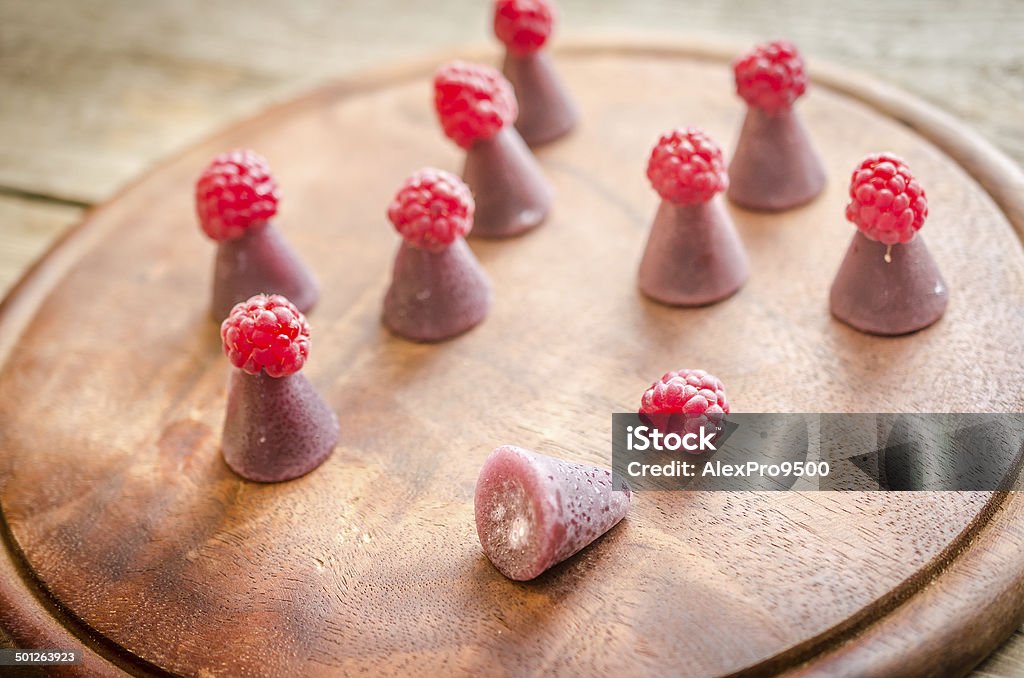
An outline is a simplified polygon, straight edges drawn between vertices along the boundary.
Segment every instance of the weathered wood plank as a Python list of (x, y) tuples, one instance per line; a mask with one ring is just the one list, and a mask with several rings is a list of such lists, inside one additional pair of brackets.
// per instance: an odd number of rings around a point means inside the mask
[(33, 261), (43, 254), (56, 237), (71, 225), (80, 219), (84, 212), (83, 208), (0, 195), (0, 299), (4, 296), (23, 271)]
[[(0, 4), (0, 89), (8, 94), (0, 100), (0, 184), (88, 202), (98, 201), (156, 160), (233, 119), (342, 73), (453, 44), (487, 40), (486, 3), (457, 0), (423, 4), (384, 0), (370, 4), (328, 2), (282, 3), (266, 0), (220, 2), (132, 3), (121, 0), (43, 1)], [(612, 30), (666, 31), (734, 38), (741, 42), (783, 35), (798, 41), (810, 57), (835, 61), (896, 82), (963, 117), (1020, 160), (1024, 160), (1024, 78), (1019, 36), (1024, 34), (1024, 3), (1002, 0), (980, 4), (955, 1), (895, 3), (879, 0), (842, 5), (791, 0), (767, 4), (751, 0), (733, 2), (652, 0), (643, 4), (621, 0), (562, 0), (563, 35)]]

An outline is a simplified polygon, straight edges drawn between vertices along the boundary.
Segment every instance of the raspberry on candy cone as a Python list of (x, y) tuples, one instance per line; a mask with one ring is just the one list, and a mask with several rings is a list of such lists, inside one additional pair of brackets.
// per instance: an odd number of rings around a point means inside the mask
[(518, 106), (511, 86), (502, 74), (491, 67), (455, 61), (443, 66), (437, 71), (434, 80), (435, 107), (445, 134), (467, 151), (463, 177), (476, 199), (475, 232), (480, 237), (499, 238), (517, 235), (540, 225), (548, 215), (553, 199), (552, 190), (528, 147), (512, 124), (518, 115)]
[(853, 172), (849, 192), (851, 201), (846, 208), (847, 219), (856, 225), (866, 237), (887, 245), (910, 242), (921, 228), (928, 214), (927, 198), (923, 189), (900, 158), (891, 154), (885, 153), (867, 156)]
[(736, 91), (749, 106), (730, 166), (731, 184), (727, 195), (735, 203), (751, 210), (776, 211), (789, 209), (808, 202), (823, 191), (826, 178), (823, 164), (794, 108), (796, 101), (805, 93), (808, 80), (803, 59), (794, 45), (785, 41), (776, 41), (757, 46), (734, 63)]
[(383, 321), (396, 334), (415, 341), (438, 341), (450, 338), (469, 330), (483, 320), (489, 310), (491, 295), (490, 283), (464, 239), (473, 226), (475, 204), (467, 186), (457, 177), (441, 170), (426, 168), (415, 173), (402, 185), (388, 209), (388, 217), (403, 239), (395, 260), (392, 281), (384, 300)]
[(747, 257), (730, 217), (716, 196), (729, 185), (725, 162), (720, 149), (701, 129), (691, 127), (668, 132), (659, 139), (650, 156), (646, 174), (662, 200), (650, 232), (639, 270), (639, 287), (647, 296), (662, 303), (681, 306), (699, 306), (725, 299), (740, 288), (748, 276)]
[(555, 21), (555, 8), (552, 0), (497, 0), (494, 4), (494, 33), (507, 48), (502, 70), (514, 88), (520, 109), (516, 127), (529, 146), (538, 146), (555, 140), (569, 133), (578, 122), (578, 111), (564, 83), (555, 70), (548, 51), (543, 49), (551, 34)]
[(852, 173), (846, 217), (858, 227), (830, 290), (830, 306), (834, 317), (863, 332), (881, 335), (901, 335), (922, 329), (936, 322), (943, 314), (948, 303), (948, 290), (936, 264), (919, 233), (928, 214), (928, 205), (924, 190), (901, 158), (890, 153), (867, 156)]
[(230, 376), (221, 450), (227, 463), (240, 477), (259, 482), (278, 482), (302, 476), (320, 465), (332, 452), (340, 434), (337, 418), (300, 371), (308, 358), (310, 346), (310, 327), (301, 312), (283, 296), (260, 294), (236, 305), (220, 327), (225, 354), (236, 368)]
[(271, 220), (276, 215), (279, 198), (278, 188), (265, 159), (250, 150), (235, 150), (215, 157), (201, 175), (196, 186), (196, 209), (201, 228), (218, 246), (215, 262), (211, 314), (217, 320), (224, 318), (235, 304), (261, 292), (281, 293), (292, 300), (302, 311), (307, 312), (315, 305), (319, 295), (318, 285), (306, 266), (284, 239)]

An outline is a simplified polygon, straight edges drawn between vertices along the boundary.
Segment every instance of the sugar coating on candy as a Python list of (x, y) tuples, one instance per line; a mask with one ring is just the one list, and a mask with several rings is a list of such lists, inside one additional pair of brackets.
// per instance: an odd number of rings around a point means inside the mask
[(791, 42), (779, 40), (760, 45), (734, 62), (734, 70), (737, 93), (750, 105), (771, 112), (790, 108), (793, 104), (806, 90), (808, 81), (803, 58)]
[(252, 226), (265, 222), (276, 214), (279, 198), (278, 187), (264, 158), (250, 150), (234, 150), (215, 157), (201, 175), (196, 185), (196, 209), (201, 227), (211, 239), (219, 241), (237, 238)]
[(416, 172), (406, 180), (390, 204), (387, 211), (389, 219), (404, 239), (412, 245), (433, 252), (442, 251), (458, 238), (466, 236), (472, 227), (475, 204), (470, 190), (460, 178), (450, 173), (432, 168), (425, 168)]
[(653, 187), (663, 199), (678, 205), (689, 205), (707, 202), (717, 193), (727, 188), (729, 180), (721, 148), (705, 133), (695, 126), (682, 129), (676, 129), (661, 136), (651, 153), (647, 169), (647, 175)]
[(445, 134), (463, 148), (468, 148), (476, 142), (494, 137), (505, 125), (515, 122), (518, 112), (518, 106), (512, 86), (500, 72), (488, 66), (455, 61), (442, 66), (434, 77), (435, 107)]
[(518, 56), (524, 56), (537, 51), (545, 44), (553, 29), (555, 13), (552, 3), (548, 0), (497, 0), (495, 4), (494, 21), (494, 33), (506, 46), (511, 53)]
[(283, 296), (258, 294), (234, 306), (229, 315), (221, 324), (221, 336), (225, 353), (233, 365), (250, 374), (258, 374), (262, 371), (273, 378), (287, 376), (300, 370), (308, 357), (310, 344), (310, 329), (305, 317), (294, 305)]
[(330, 455), (339, 437), (339, 424), (335, 414), (320, 397), (302, 373), (275, 379), (264, 373), (253, 375), (234, 370), (230, 379), (222, 442), (223, 454), (228, 465), (242, 477), (259, 482), (275, 482), (298, 477), (312, 470)]
[(887, 245), (906, 243), (913, 239), (923, 225), (929, 211), (925, 192), (901, 158), (889, 153), (882, 153), (866, 157), (853, 172), (849, 192), (851, 201), (846, 207), (846, 217), (867, 237)]
[(640, 415), (658, 415), (681, 414), (686, 416), (682, 429), (695, 432), (702, 426), (717, 425), (730, 410), (723, 382), (703, 369), (683, 369), (667, 372), (661, 379), (653, 383), (643, 394), (639, 411)]
[(478, 479), (475, 497), (476, 526), (484, 552), (499, 571), (513, 580), (530, 580), (550, 567), (570, 557), (604, 534), (624, 516), (632, 502), (629, 488), (613, 489), (611, 471), (557, 459), (512, 446), (506, 445), (495, 449), (485, 462)]

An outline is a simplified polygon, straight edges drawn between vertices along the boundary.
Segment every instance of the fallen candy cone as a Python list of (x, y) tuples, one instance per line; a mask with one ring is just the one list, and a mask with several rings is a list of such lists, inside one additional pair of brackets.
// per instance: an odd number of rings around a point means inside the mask
[(494, 32), (507, 48), (502, 71), (513, 86), (519, 106), (519, 115), (515, 125), (525, 142), (531, 146), (540, 145), (562, 137), (573, 129), (578, 119), (578, 111), (563, 82), (554, 68), (549, 53), (543, 49), (551, 33), (555, 19), (555, 10), (551, 0), (496, 0), (494, 11)]
[(834, 317), (861, 331), (881, 335), (901, 335), (922, 329), (936, 322), (943, 314), (948, 304), (948, 290), (936, 264), (918, 232), (929, 213), (925, 193), (901, 159), (891, 154), (880, 154), (867, 157), (853, 173), (850, 191), (851, 202), (847, 208), (847, 218), (858, 227), (831, 288), (830, 305)]
[(729, 216), (716, 194), (729, 184), (720, 148), (698, 128), (673, 130), (660, 138), (650, 157), (647, 174), (662, 200), (650, 232), (639, 270), (639, 287), (649, 297), (669, 305), (698, 306), (719, 301), (735, 293), (748, 278), (748, 262), (742, 243)]
[(196, 185), (196, 206), (200, 224), (207, 235), (218, 243), (214, 272), (211, 313), (215, 320), (224, 319), (235, 304), (261, 292), (281, 294), (292, 300), (301, 311), (308, 312), (315, 304), (319, 295), (318, 286), (312, 275), (270, 220), (276, 214), (278, 201), (277, 186), (264, 159), (251, 151), (239, 150), (217, 156), (202, 174)]
[(484, 553), (499, 571), (510, 579), (521, 581), (533, 579), (549, 568), (577, 553), (617, 524), (627, 513), (633, 496), (628, 488), (613, 489), (611, 472), (601, 468), (560, 460), (506, 444), (496, 449), (489, 455), (480, 472), (475, 491), (475, 514), (477, 531)]
[(823, 190), (826, 180), (823, 164), (793, 106), (797, 99), (805, 93), (807, 82), (803, 59), (791, 43), (780, 41), (759, 46), (734, 64), (737, 92), (749, 105), (736, 148), (729, 165), (730, 184), (727, 195), (736, 204), (753, 210), (776, 211), (789, 209), (809, 202)]
[(257, 295), (235, 307), (221, 325), (221, 333), (225, 352), (236, 369), (230, 377), (222, 441), (224, 460), (234, 472), (246, 479), (261, 482), (277, 482), (299, 477), (316, 468), (329, 456), (338, 440), (339, 428), (337, 418), (300, 371), (309, 353), (309, 327), (303, 315), (285, 297)]
[(383, 321), (388, 328), (401, 336), (418, 341), (438, 341), (456, 336), (470, 329), (484, 319), (490, 307), (491, 285), (464, 238), (473, 226), (474, 201), (467, 187), (459, 178), (440, 170), (428, 168), (417, 172), (406, 181), (389, 207), (387, 215), (404, 239), (394, 262), (392, 281), (384, 300)]
[(463, 177), (473, 193), (476, 204), (474, 235), (497, 238), (517, 235), (538, 226), (546, 219), (553, 201), (553, 192), (531, 152), (511, 123), (515, 121), (518, 109), (511, 85), (497, 70), (489, 67), (453, 61), (439, 69), (434, 80), (436, 109), (446, 135), (467, 151)]

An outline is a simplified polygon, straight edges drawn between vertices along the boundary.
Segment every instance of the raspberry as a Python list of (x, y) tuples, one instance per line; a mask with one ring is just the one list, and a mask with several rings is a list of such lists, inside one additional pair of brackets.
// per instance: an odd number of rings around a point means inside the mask
[(524, 56), (535, 52), (543, 46), (552, 32), (555, 16), (554, 6), (547, 0), (499, 0), (495, 3), (494, 24), (494, 32), (512, 54), (519, 56)]
[(435, 106), (446, 135), (463, 148), (468, 148), (478, 141), (492, 138), (507, 124), (513, 123), (518, 115), (518, 105), (511, 85), (499, 71), (487, 66), (455, 61), (441, 67), (434, 76)]
[(702, 369), (681, 369), (667, 373), (644, 392), (639, 413), (648, 414), (664, 413), (707, 414), (728, 414), (730, 410), (722, 381)]
[(250, 150), (235, 150), (217, 156), (203, 172), (196, 185), (196, 208), (201, 226), (209, 237), (218, 241), (237, 238), (253, 225), (267, 221), (276, 214), (279, 197), (277, 184), (271, 175), (267, 162), (263, 157)]
[(718, 192), (728, 188), (728, 177), (721, 149), (701, 130), (694, 127), (677, 129), (662, 136), (652, 151), (647, 168), (647, 175), (655, 189), (663, 199), (682, 205), (701, 203), (708, 201)]
[[(730, 410), (722, 381), (701, 369), (680, 369), (666, 374), (643, 393), (639, 414), (665, 432), (672, 430), (682, 430), (688, 432), (697, 432), (701, 426), (717, 426)], [(681, 423), (676, 417), (669, 415), (683, 415)]]
[(310, 342), (309, 326), (304, 316), (289, 300), (282, 296), (258, 294), (236, 305), (221, 325), (221, 335), (225, 353), (232, 364), (250, 374), (259, 374), (262, 369), (270, 376), (276, 378), (290, 375), (300, 370), (308, 357)]
[(793, 44), (787, 41), (775, 41), (757, 46), (750, 52), (734, 62), (734, 68), (737, 93), (750, 105), (771, 112), (790, 108), (798, 97), (804, 94), (807, 86), (807, 78), (803, 59)]
[(416, 172), (405, 181), (388, 208), (388, 218), (406, 241), (415, 246), (435, 253), (444, 249), (458, 238), (466, 235), (472, 227), (475, 204), (470, 190), (461, 179), (447, 172), (432, 168), (425, 168)]
[(856, 225), (866, 237), (888, 245), (910, 242), (922, 226), (928, 213), (927, 201), (924, 190), (910, 172), (902, 159), (892, 154), (883, 153), (869, 156), (853, 171), (849, 193), (851, 200), (846, 209), (846, 218)]

